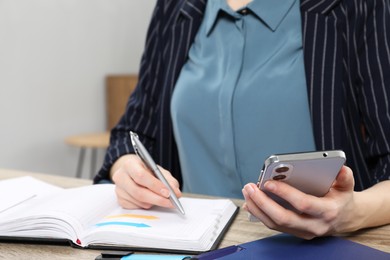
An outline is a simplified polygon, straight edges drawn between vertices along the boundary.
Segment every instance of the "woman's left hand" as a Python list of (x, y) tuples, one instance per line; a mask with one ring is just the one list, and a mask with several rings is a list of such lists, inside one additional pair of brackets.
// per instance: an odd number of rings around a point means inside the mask
[(356, 215), (356, 209), (353, 174), (350, 168), (343, 166), (339, 173), (330, 190), (324, 197), (317, 197), (303, 193), (289, 185), (279, 181), (268, 181), (265, 185), (265, 189), (286, 200), (301, 213), (294, 212), (281, 206), (274, 201), (252, 183), (245, 185), (243, 192), (246, 201), (243, 207), (250, 213), (256, 217), (265, 224), (269, 228), (283, 232), (292, 234), (298, 237), (309, 239), (319, 236), (328, 235), (344, 232), (353, 231), (359, 228), (359, 219)]

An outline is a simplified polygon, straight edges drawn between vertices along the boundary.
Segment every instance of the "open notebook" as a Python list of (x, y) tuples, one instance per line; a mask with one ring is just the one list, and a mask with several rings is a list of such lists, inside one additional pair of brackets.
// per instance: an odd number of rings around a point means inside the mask
[(56, 241), (70, 241), (72, 245), (79, 247), (129, 249), (162, 252), (174, 252), (197, 253), (216, 248), (224, 233), (236, 214), (238, 209), (230, 199), (215, 199), (183, 198), (179, 199), (186, 212), (184, 216), (174, 209), (155, 207), (149, 210), (124, 210), (117, 203), (113, 184), (93, 185), (69, 189), (63, 189), (38, 180), (31, 177), (23, 177), (2, 181), (0, 183), (0, 239), (10, 241), (14, 240), (51, 242)]

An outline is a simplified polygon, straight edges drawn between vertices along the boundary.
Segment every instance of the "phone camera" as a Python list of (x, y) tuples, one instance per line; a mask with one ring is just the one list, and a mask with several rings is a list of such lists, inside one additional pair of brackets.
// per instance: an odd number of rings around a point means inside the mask
[(293, 169), (294, 168), (292, 164), (280, 164), (273, 168), (273, 172), (271, 177), (273, 180), (280, 181), (284, 181), (288, 179), (292, 173)]
[(276, 174), (277, 173), (285, 173), (285, 172), (289, 171), (289, 167), (287, 166), (282, 166), (275, 169)]
[(276, 181), (285, 179), (287, 176), (283, 174), (278, 174), (280, 175), (275, 175), (273, 178), (273, 180), (277, 180)]
[(284, 166), (277, 167), (275, 170), (275, 171), (277, 174), (273, 176), (273, 180), (277, 180), (277, 181), (286, 179), (287, 175), (283, 173), (287, 173), (290, 169), (288, 166), (282, 165)]

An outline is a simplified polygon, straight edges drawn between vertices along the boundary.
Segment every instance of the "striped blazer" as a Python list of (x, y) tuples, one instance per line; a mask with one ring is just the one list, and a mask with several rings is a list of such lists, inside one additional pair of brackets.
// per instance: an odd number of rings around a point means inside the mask
[[(366, 188), (382, 180), (389, 179), (390, 173), (390, 35), (390, 10), (389, 0), (301, 0), (302, 29), (306, 77), (311, 117), (317, 150), (343, 149), (347, 156), (347, 163), (354, 172), (357, 191)], [(136, 89), (129, 99), (125, 113), (117, 125), (111, 132), (111, 138), (103, 166), (94, 179), (95, 183), (107, 177), (110, 167), (121, 154), (133, 153), (128, 134), (129, 130), (136, 131), (158, 164), (169, 170), (181, 182), (181, 175), (178, 154), (173, 134), (170, 113), (170, 100), (177, 79), (181, 69), (186, 61), (188, 52), (202, 20), (207, 0), (157, 0), (147, 35), (145, 50), (143, 54), (139, 74), (139, 81)]]

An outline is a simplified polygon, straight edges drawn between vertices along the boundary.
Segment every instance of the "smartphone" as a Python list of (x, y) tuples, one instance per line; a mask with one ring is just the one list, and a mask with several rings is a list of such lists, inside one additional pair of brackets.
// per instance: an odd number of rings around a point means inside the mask
[[(284, 182), (296, 188), (305, 193), (320, 197), (324, 196), (328, 191), (346, 160), (345, 153), (340, 150), (331, 150), (327, 151), (321, 151), (298, 153), (272, 155), (265, 160), (263, 168), (260, 173), (257, 185), (260, 189), (264, 191), (264, 183), (270, 179)], [(295, 210), (288, 202), (269, 192), (265, 191), (265, 193), (281, 205), (289, 209)]]

